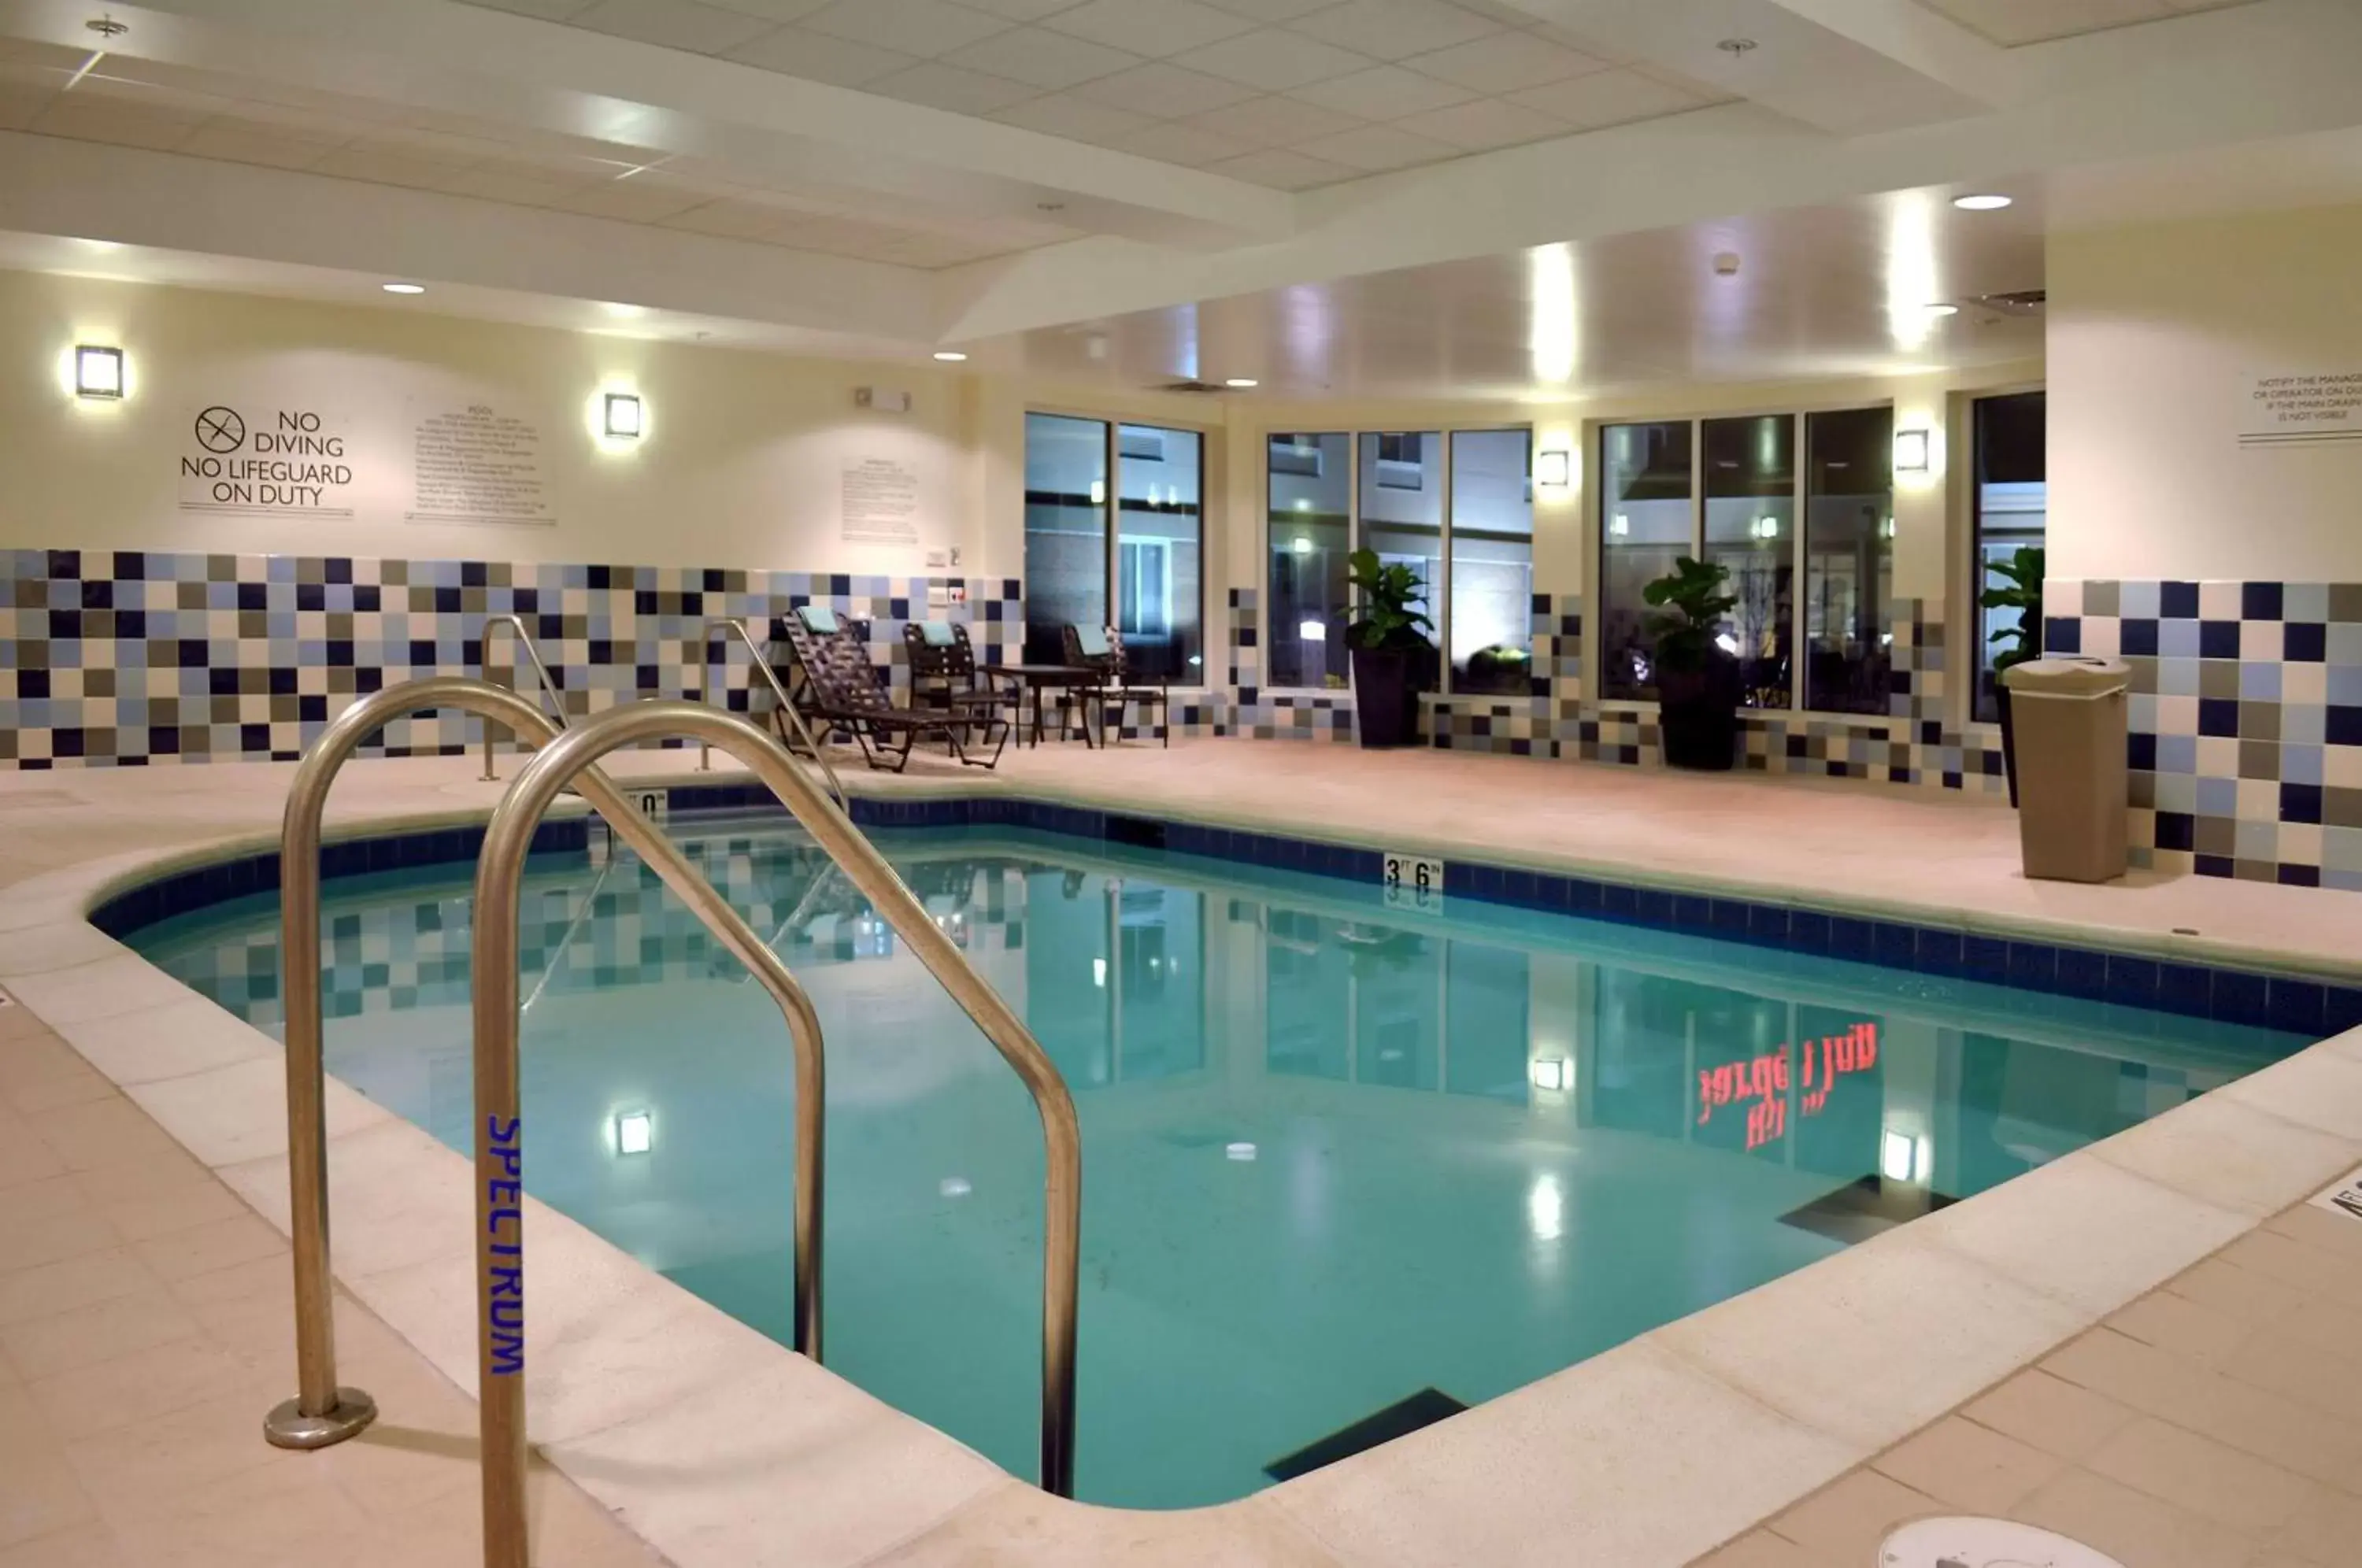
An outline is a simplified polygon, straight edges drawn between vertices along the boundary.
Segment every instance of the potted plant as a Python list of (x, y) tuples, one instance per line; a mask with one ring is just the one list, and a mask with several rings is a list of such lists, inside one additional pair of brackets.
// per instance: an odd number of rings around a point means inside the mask
[(1739, 662), (1716, 641), (1720, 621), (1738, 602), (1725, 589), (1728, 568), (1683, 556), (1677, 558), (1673, 571), (1645, 585), (1643, 600), (1657, 610), (1647, 626), (1654, 643), (1654, 677), (1660, 702), (1660, 726), (1664, 761), (1671, 767), (1726, 771), (1734, 766), (1738, 736)]
[(1418, 694), (1429, 681), (1435, 650), (1428, 634), (1433, 623), (1414, 606), (1425, 597), (1425, 584), (1408, 565), (1382, 563), (1374, 551), (1363, 548), (1349, 557), (1350, 582), (1362, 597), (1362, 615), (1348, 625), (1348, 637), (1354, 688), (1358, 739), (1364, 747), (1386, 747), (1417, 744)]
[(1993, 659), (1994, 695), (2001, 731), (2009, 800), (2014, 808), (2018, 803), (2010, 692), (2002, 677), (2007, 668), (2043, 657), (2045, 550), (2042, 547), (2019, 547), (2008, 559), (1988, 562), (1987, 572), (2003, 580), (2002, 585), (1985, 588), (1979, 600), (1984, 609), (2014, 609), (2020, 612), (2017, 624), (1997, 628), (1989, 636), (1990, 643), (2004, 644)]

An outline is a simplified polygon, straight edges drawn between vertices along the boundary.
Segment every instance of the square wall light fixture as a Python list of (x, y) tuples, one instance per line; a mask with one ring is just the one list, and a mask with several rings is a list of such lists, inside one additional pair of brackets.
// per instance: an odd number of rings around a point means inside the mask
[(653, 1142), (653, 1119), (650, 1111), (640, 1110), (622, 1112), (616, 1115), (613, 1121), (615, 1145), (618, 1153), (626, 1155), (643, 1154), (651, 1152)]
[(1897, 473), (1924, 475), (1929, 472), (1931, 464), (1931, 433), (1924, 428), (1898, 430), (1894, 436), (1893, 466)]
[(74, 391), (80, 398), (117, 399), (123, 397), (125, 385), (123, 351), (118, 348), (79, 344), (74, 349)]
[(1565, 449), (1543, 450), (1537, 455), (1535, 475), (1537, 484), (1542, 487), (1562, 489), (1569, 486), (1571, 475), (1571, 454)]
[(603, 431), (607, 437), (616, 439), (637, 439), (643, 433), (643, 412), (641, 399), (634, 393), (610, 392), (604, 396)]

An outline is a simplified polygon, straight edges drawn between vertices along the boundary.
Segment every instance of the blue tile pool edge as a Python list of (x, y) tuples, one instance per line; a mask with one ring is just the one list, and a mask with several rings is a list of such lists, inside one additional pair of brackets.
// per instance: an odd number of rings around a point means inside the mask
[[(2362, 988), (2317, 978), (1806, 909), (1727, 895), (1694, 893), (1511, 866), (1448, 858), (1444, 896), (1838, 959), (2325, 1038), (2362, 1024)], [(1380, 850), (1007, 795), (855, 796), (849, 801), (853, 820), (865, 828), (1009, 827), (1369, 883), (1380, 876)], [(116, 891), (90, 911), (89, 922), (116, 940), (164, 919), (279, 886), (279, 856), (267, 850), (193, 867)], [(485, 829), (475, 824), (331, 841), (323, 847), (322, 878), (476, 859)], [(669, 812), (785, 811), (764, 785), (670, 784)], [(535, 853), (587, 852), (593, 826), (588, 815), (544, 822), (533, 845)]]

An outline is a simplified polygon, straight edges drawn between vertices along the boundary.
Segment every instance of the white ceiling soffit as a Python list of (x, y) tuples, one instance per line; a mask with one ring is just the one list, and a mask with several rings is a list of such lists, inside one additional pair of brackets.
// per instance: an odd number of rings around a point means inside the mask
[[(1275, 288), (1827, 203), (1901, 189), (2025, 184), (2081, 165), (2150, 158), (2362, 126), (2362, 5), (2353, 0), (2261, 0), (2010, 50), (2003, 101), (1968, 116), (1856, 136), (1837, 136), (1754, 103), (1729, 104), (1302, 193), (1295, 235), (1286, 241), (1202, 255), (1094, 237), (936, 272), (945, 340), (961, 341)], [(1700, 11), (1735, 0), (1635, 0), (1635, 4)], [(1904, 0), (1848, 0), (1854, 9), (1903, 6)], [(1808, 0), (1816, 11), (1836, 12), (1840, 0)]]
[[(738, 170), (748, 184), (800, 179), (875, 189), (965, 214), (1036, 216), (1047, 209), (1065, 226), (1181, 247), (1272, 239), (1286, 232), (1292, 214), (1285, 193), (1167, 162), (1092, 148), (1059, 138), (669, 49), (445, 0), (160, 0), (155, 6), (103, 7), (131, 29), (108, 46), (113, 55), (295, 83), (370, 104), (502, 120)], [(85, 49), (96, 41), (85, 25), (100, 7), (72, 0), (0, 0), (0, 34)]]

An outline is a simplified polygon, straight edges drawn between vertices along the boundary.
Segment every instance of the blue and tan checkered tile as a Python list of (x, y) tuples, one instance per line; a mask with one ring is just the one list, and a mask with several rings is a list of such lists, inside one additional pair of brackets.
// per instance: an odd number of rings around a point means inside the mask
[[(638, 695), (697, 696), (704, 688), (701, 632), (710, 617), (746, 618), (758, 628), (803, 602), (822, 602), (866, 626), (873, 655), (901, 682), (902, 623), (930, 616), (968, 620), (988, 662), (1015, 660), (1022, 632), (1018, 582), (623, 566), (23, 550), (0, 552), (0, 767), (164, 763), (216, 757), (292, 758), (351, 696), (431, 673), (472, 673), (481, 668), (486, 616), (513, 613), (525, 618), (570, 713), (587, 715)], [(479, 732), (477, 720), (448, 715), (399, 722), (368, 749), (395, 756), (462, 751)], [(966, 603), (929, 610), (928, 589), (936, 584), (965, 590)], [(496, 641), (493, 662), (504, 669), (515, 653)]]

